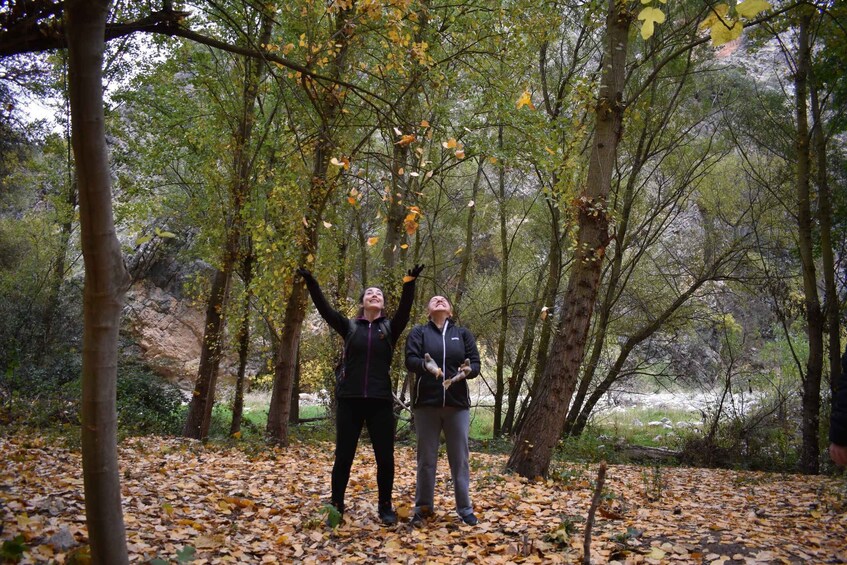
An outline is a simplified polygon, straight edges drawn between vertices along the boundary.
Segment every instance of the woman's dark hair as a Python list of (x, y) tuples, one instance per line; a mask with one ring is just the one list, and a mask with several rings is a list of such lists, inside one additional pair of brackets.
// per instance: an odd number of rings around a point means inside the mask
[[(359, 318), (363, 317), (364, 313), (364, 309), (363, 302), (365, 293), (368, 288), (376, 288), (382, 293), (384, 299), (384, 293), (380, 287), (373, 286), (371, 287), (367, 287), (363, 289), (359, 296), (358, 301), (359, 307), (356, 314), (356, 317)], [(380, 316), (386, 316), (385, 303), (383, 303), (383, 308), (380, 313)]]

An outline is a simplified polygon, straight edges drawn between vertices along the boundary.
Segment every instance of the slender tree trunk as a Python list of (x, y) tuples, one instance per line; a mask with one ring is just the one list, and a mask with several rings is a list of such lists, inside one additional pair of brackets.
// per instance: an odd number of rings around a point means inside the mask
[(578, 200), (578, 228), (577, 245), (563, 312), (537, 394), (528, 409), (526, 420), (515, 442), (506, 467), (525, 477), (546, 476), (555, 446), (559, 439), (582, 361), (608, 238), (607, 196), (610, 190), (617, 149), (621, 137), (624, 107), (622, 102), (629, 31), (633, 16), (622, 3), (610, 0), (607, 14), (605, 63), (595, 115), (595, 130), (586, 185), (582, 195)]
[[(500, 322), (496, 360), (496, 376), (494, 402), (493, 436), (498, 438), (501, 434), (503, 411), (503, 400), (505, 385), (504, 373), (506, 362), (505, 348), (508, 331), (509, 319), (509, 309), (508, 305), (509, 297), (508, 287), (509, 257), (510, 253), (507, 226), (507, 202), (505, 186), (505, 165), (500, 159), (498, 169), (499, 220), (501, 246), (500, 285)], [(502, 152), (503, 146), (503, 124), (498, 127), (498, 146)]]
[(93, 564), (128, 564), (128, 558), (122, 507), (117, 452), (116, 390), (119, 322), (123, 296), (129, 280), (115, 231), (112, 210), (109, 162), (105, 134), (102, 77), (105, 26), (109, 3), (103, 0), (68, 0), (65, 5), (69, 60), (72, 142), (79, 185), (81, 240), (85, 269), (84, 298), (84, 328), (82, 362), (82, 385), (81, 432), (86, 520)]
[(824, 282), (824, 308), (825, 326), (828, 337), (828, 353), (830, 390), (833, 395), (841, 371), (840, 362), (841, 345), (840, 340), (839, 305), (835, 272), (835, 262), (832, 238), (832, 193), (828, 178), (827, 138), (824, 131), (822, 113), (818, 93), (818, 87), (813, 74), (810, 73), (811, 82), (810, 87), (811, 110), (813, 119), (812, 136), (816, 166), (816, 172), (819, 204), (818, 215), (820, 230), (821, 260)]
[(550, 340), (553, 332), (554, 308), (557, 299), (562, 272), (562, 244), (563, 236), (560, 224), (560, 211), (556, 202), (549, 200), (547, 202), (550, 213), (551, 230), (549, 248), (548, 276), (542, 301), (543, 306), (548, 306), (547, 315), (541, 320), (541, 331), (533, 372), (534, 376), (530, 393), (523, 401), (517, 417), (517, 424), (514, 431), (519, 434), (525, 420), (528, 406), (536, 395), (546, 363)]
[(473, 255), (472, 251), (474, 231), (474, 222), (476, 214), (476, 201), (478, 197), (479, 188), (482, 177), (484, 160), (481, 157), (478, 162), (477, 173), (472, 188), (471, 201), (475, 204), (468, 209), (468, 214), (465, 233), (465, 243), (460, 267), (459, 276), (456, 285), (456, 291), (454, 299), (454, 305), (455, 309), (460, 311), (460, 306), (466, 290), (467, 284), (467, 276)]
[(798, 209), (798, 243), (802, 269), (809, 348), (806, 374), (803, 383), (802, 404), (803, 408), (802, 431), (803, 442), (800, 465), (803, 472), (813, 474), (818, 473), (820, 392), (823, 358), (823, 319), (818, 294), (812, 242), (813, 220), (811, 211), (809, 130), (807, 113), (808, 75), (810, 63), (809, 31), (811, 16), (803, 13), (800, 17), (799, 30), (799, 49), (794, 79), (797, 126), (796, 150), (797, 162), (796, 194)]
[[(238, 263), (243, 229), (242, 211), (249, 197), (250, 179), (253, 163), (250, 157), (249, 145), (255, 123), (256, 108), (262, 76), (265, 71), (265, 63), (246, 58), (241, 113), (233, 138), (233, 176), (230, 191), (230, 203), (226, 237), (220, 269), (215, 272), (206, 312), (200, 364), (183, 434), (187, 437), (204, 440), (208, 435), (215, 398), (216, 381), (223, 348), (226, 304), (233, 271)], [(273, 25), (273, 17), (265, 12), (262, 17), (259, 41), (263, 45), (269, 43)]]
[(533, 347), (535, 332), (543, 305), (539, 297), (543, 286), (545, 269), (539, 269), (539, 275), (535, 287), (533, 297), (524, 328), (522, 339), (515, 360), (512, 372), (507, 384), (507, 406), (502, 429), (504, 436), (512, 433), (514, 428), (518, 397), (524, 382)]
[(242, 310), (242, 318), (238, 336), (238, 355), (239, 361), (235, 387), (235, 392), (232, 410), (232, 420), (230, 430), (230, 436), (241, 432), (245, 386), (245, 375), (250, 342), (250, 292), (253, 273), (254, 256), (251, 246), (247, 246), (249, 250), (243, 262), (243, 273), (244, 295)]

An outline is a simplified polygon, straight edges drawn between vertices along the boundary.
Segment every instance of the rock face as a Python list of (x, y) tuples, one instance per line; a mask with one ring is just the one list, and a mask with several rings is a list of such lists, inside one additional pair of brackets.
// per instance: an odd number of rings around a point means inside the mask
[(191, 307), (184, 301), (154, 284), (149, 280), (143, 280), (134, 284), (126, 294), (125, 315), (126, 328), (131, 333), (141, 350), (142, 357), (150, 366), (164, 377), (185, 387), (189, 387), (196, 378), (199, 363), (205, 318), (204, 312)]

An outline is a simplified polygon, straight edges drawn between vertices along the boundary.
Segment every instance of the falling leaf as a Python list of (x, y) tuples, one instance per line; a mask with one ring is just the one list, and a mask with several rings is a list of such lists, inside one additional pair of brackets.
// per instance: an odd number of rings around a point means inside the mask
[(444, 142), (442, 142), (442, 146), (446, 149), (452, 149), (456, 147), (457, 147), (458, 141), (454, 138), (450, 138), (450, 139)]
[(400, 245), (400, 248), (405, 250), (406, 249), (409, 247), (408, 244), (404, 243)]
[(431, 125), (430, 124), (427, 120), (423, 120), (420, 122), (420, 126), (426, 128), (427, 128)]
[(771, 9), (772, 5), (765, 0), (744, 0), (736, 5), (736, 13), (740, 16), (746, 18), (752, 18), (764, 11)]
[(372, 246), (376, 244), (379, 241), (379, 237), (375, 236), (374, 236), (367, 239), (367, 244), (368, 246)]
[(407, 146), (416, 140), (416, 134), (406, 134), (401, 137), (401, 139), (394, 144), (402, 147), (403, 146)]
[(352, 205), (354, 205), (357, 203), (357, 199), (355, 197), (351, 196), (350, 195), (347, 199), (348, 203)]
[(327, 221), (323, 221), (323, 224), (326, 229), (331, 228), (333, 224)]
[(331, 164), (338, 167), (343, 167), (344, 163), (335, 157), (332, 157), (330, 161)]
[(403, 167), (402, 167), (398, 169), (397, 174), (401, 176), (403, 175), (405, 171)]
[(455, 155), (457, 159), (461, 159), (460, 160), (465, 158), (465, 154), (464, 149), (458, 149), (455, 151)]
[(532, 101), (530, 92), (526, 89), (519, 98), (516, 103), (517, 110), (523, 108), (521, 107), (527, 106), (534, 111), (536, 109)]
[(412, 177), (418, 177), (420, 173), (416, 172), (413, 171), (408, 174)]
[(399, 128), (395, 127), (394, 126), (393, 130), (395, 134), (399, 136), (403, 135), (402, 131)]
[(638, 20), (644, 20), (641, 29), (641, 35), (644, 40), (649, 39), (653, 35), (655, 30), (654, 28), (655, 24), (660, 24), (666, 21), (665, 13), (661, 9), (653, 7), (646, 7), (640, 11), (637, 17)]
[(473, 207), (475, 206), (475, 202), (474, 200), (470, 200), (467, 205), (469, 207)]
[(540, 315), (541, 320), (546, 320), (546, 319), (548, 315), (549, 308), (547, 306), (543, 306), (541, 310)]

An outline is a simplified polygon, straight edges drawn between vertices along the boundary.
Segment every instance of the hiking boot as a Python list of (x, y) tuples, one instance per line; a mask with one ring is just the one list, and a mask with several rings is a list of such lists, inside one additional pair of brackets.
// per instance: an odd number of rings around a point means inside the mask
[(411, 526), (415, 528), (421, 528), (424, 526), (426, 518), (423, 512), (419, 510), (415, 510), (412, 517), (410, 521)]
[(394, 525), (398, 522), (398, 518), (396, 513), (391, 507), (391, 503), (380, 503), (378, 507), (378, 514), (379, 518), (384, 525)]
[(478, 524), (478, 520), (476, 516), (472, 513), (466, 515), (461, 517), (462, 521), (466, 524), (472, 526), (474, 526)]

